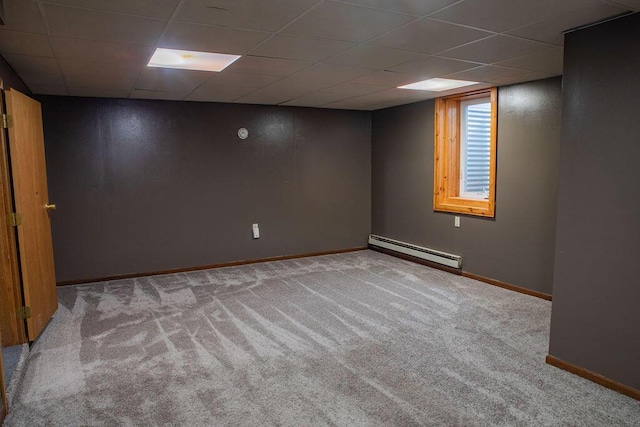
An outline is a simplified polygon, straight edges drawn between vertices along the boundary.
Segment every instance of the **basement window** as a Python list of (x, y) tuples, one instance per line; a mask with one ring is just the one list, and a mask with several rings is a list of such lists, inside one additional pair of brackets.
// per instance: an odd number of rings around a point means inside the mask
[(434, 210), (488, 217), (495, 217), (495, 184), (497, 121), (497, 87), (486, 90), (471, 92), (437, 99), (435, 111), (434, 189)]

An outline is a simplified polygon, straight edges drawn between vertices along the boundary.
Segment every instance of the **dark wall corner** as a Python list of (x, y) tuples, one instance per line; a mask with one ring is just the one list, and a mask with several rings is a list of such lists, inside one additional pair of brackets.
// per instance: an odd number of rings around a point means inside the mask
[(2, 55), (0, 55), (0, 77), (4, 82), (4, 88), (6, 89), (11, 88), (15, 89), (24, 94), (31, 95), (32, 93), (28, 86), (24, 82)]

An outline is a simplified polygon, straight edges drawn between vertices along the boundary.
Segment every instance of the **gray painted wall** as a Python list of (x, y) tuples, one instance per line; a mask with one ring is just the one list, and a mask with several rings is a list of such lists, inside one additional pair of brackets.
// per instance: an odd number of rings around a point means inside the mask
[(640, 261), (640, 167), (640, 122), (638, 111), (640, 56), (640, 13), (631, 16), (569, 34), (565, 40), (563, 129), (559, 189), (556, 254), (550, 348), (549, 354), (640, 390)]
[(463, 215), (460, 228), (454, 228), (454, 214), (433, 212), (434, 100), (377, 111), (372, 114), (372, 233), (464, 256), (462, 270), (542, 292), (551, 293), (554, 255), (561, 104), (561, 79), (555, 78), (500, 88), (499, 92), (496, 215), (494, 220)]
[[(370, 224), (371, 159), (370, 136), (370, 113), (365, 112), (243, 105), (55, 97), (40, 97), (43, 107), (50, 199), (59, 206), (52, 219), (57, 281), (76, 280), (131, 273), (138, 273), (284, 255), (341, 249), (366, 245)], [(251, 224), (260, 223), (262, 238), (252, 240)], [(249, 138), (242, 142), (236, 135), (240, 126), (249, 129)]]

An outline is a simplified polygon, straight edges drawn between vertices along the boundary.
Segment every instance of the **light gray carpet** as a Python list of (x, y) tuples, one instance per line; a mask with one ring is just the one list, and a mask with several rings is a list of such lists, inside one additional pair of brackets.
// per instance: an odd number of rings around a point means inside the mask
[[(11, 405), (12, 400), (22, 377), (22, 372), (27, 360), (29, 352), (29, 344), (23, 344), (21, 345), (3, 348), (3, 359), (5, 371), (5, 377), (7, 400), (8, 404)], [(6, 370), (10, 370), (11, 374), (8, 378)], [(7, 369), (7, 360), (9, 360), (9, 366)]]
[(522, 426), (564, 425), (589, 426), (640, 425), (640, 403), (544, 363), (548, 342), (551, 303), (369, 251), (69, 287), (59, 289), (60, 311), (31, 351), (25, 374), (6, 425), (246, 425), (395, 425)]
[(5, 387), (8, 387), (12, 377), (13, 373), (17, 366), (19, 361), (22, 350), (22, 345), (17, 345), (19, 346), (5, 347), (2, 348), (2, 357), (4, 372), (5, 383)]

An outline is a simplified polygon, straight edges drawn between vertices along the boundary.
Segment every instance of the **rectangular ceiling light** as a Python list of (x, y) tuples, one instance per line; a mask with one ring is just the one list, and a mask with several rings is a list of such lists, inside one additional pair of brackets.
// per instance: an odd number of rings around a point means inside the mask
[(148, 64), (149, 67), (156, 67), (176, 69), (196, 70), (218, 72), (224, 69), (242, 56), (234, 55), (214, 53), (157, 48)]
[(398, 87), (398, 88), (403, 89), (421, 90), (428, 91), (442, 91), (477, 84), (478, 82), (460, 80), (456, 80), (439, 78), (430, 79), (414, 83)]

